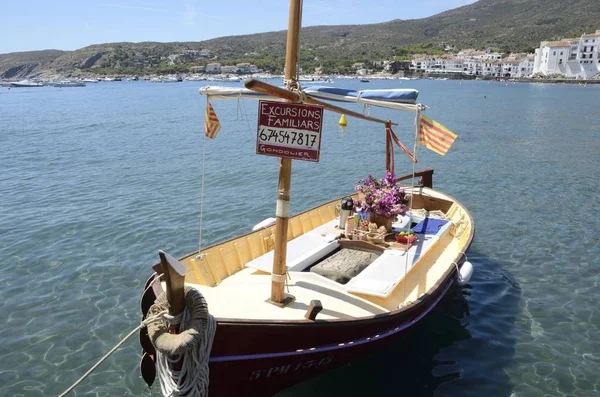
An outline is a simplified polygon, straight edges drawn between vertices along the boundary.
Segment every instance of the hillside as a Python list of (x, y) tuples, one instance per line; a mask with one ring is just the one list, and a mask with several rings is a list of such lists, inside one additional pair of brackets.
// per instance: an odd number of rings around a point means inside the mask
[[(574, 36), (600, 29), (600, 0), (481, 0), (475, 3), (426, 18), (413, 20), (396, 20), (378, 24), (356, 25), (319, 26), (303, 28), (301, 34), (301, 63), (306, 70), (322, 65), (328, 73), (346, 71), (352, 63), (408, 55), (419, 52), (436, 53), (445, 45), (453, 45), (459, 48), (497, 48), (503, 51), (530, 51), (542, 41)], [(223, 37), (201, 42), (173, 43), (117, 43), (93, 45), (72, 52), (46, 51), (0, 55), (0, 74), (10, 77), (50, 73), (79, 73), (89, 71), (100, 73), (122, 72), (126, 73), (169, 72), (184, 70), (192, 64), (204, 64), (213, 59), (225, 64), (249, 60), (267, 71), (282, 71), (286, 31), (247, 35)]]
[(43, 50), (41, 51), (35, 51), (12, 53), (4, 54), (0, 54), (0, 74), (8, 78), (15, 76), (25, 76), (33, 73), (36, 71), (49, 68), (50, 63), (66, 52), (58, 50)]

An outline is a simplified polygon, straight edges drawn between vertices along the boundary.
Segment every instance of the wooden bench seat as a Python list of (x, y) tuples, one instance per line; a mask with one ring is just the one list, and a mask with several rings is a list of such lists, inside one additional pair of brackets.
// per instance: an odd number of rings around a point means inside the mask
[[(289, 271), (301, 271), (338, 248), (339, 244), (334, 235), (329, 235), (328, 232), (335, 230), (335, 225), (340, 221), (336, 219), (322, 225), (289, 241), (287, 245), (286, 264)], [(254, 268), (268, 273), (272, 273), (274, 251), (272, 250), (265, 254), (254, 259), (244, 266)]]
[(417, 241), (406, 251), (388, 249), (364, 270), (356, 276), (351, 279), (345, 286), (346, 290), (350, 292), (374, 296), (382, 298), (387, 298), (406, 274), (431, 247), (442, 237), (448, 232), (453, 222), (448, 222), (440, 228), (436, 234), (417, 234)]

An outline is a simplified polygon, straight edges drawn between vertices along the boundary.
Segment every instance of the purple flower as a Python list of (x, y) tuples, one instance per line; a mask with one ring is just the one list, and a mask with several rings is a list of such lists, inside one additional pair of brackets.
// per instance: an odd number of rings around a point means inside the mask
[(365, 210), (371, 213), (387, 217), (394, 217), (405, 214), (408, 209), (407, 203), (409, 203), (410, 195), (404, 192), (398, 185), (392, 172), (386, 172), (385, 178), (378, 180), (370, 175), (366, 178), (360, 180), (358, 185), (354, 189), (361, 194), (364, 201), (359, 200), (355, 206), (361, 210)]

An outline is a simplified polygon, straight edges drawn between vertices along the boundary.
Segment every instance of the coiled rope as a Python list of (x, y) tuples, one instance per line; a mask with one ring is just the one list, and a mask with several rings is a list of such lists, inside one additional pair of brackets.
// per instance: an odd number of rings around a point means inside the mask
[[(184, 311), (176, 316), (162, 315), (161, 320), (148, 325), (148, 334), (156, 350), (157, 371), (161, 387), (162, 395), (167, 396), (177, 396), (181, 395), (199, 397), (208, 395), (209, 371), (209, 357), (213, 342), (216, 329), (216, 321), (213, 316), (209, 314), (206, 302), (200, 292), (190, 287), (185, 287), (185, 294), (186, 305)], [(148, 311), (149, 318), (165, 311), (169, 306), (165, 293), (162, 293)], [(169, 331), (172, 324), (179, 324), (178, 334), (172, 334)]]
[[(173, 397), (183, 395), (191, 397), (202, 397), (208, 395), (209, 372), (209, 358), (216, 330), (216, 319), (208, 313), (206, 301), (200, 292), (190, 287), (185, 287), (185, 294), (186, 305), (182, 313), (176, 316), (169, 316), (168, 311), (169, 305), (165, 293), (161, 294), (150, 308), (146, 318), (120, 341), (93, 366), (72, 385), (58, 397), (64, 397), (84, 380), (121, 346), (141, 329), (147, 327), (149, 336), (156, 350), (156, 357), (157, 371), (163, 395)], [(169, 331), (172, 324), (179, 324), (178, 334), (171, 334)], [(174, 370), (174, 366), (180, 366), (180, 370)]]

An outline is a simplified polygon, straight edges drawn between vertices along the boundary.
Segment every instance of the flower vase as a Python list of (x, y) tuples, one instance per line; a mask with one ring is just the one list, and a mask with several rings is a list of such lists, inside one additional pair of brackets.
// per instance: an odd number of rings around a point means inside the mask
[(377, 224), (378, 227), (383, 226), (385, 227), (388, 232), (392, 232), (392, 226), (393, 218), (380, 215), (373, 213), (369, 213), (369, 221), (373, 223)]

